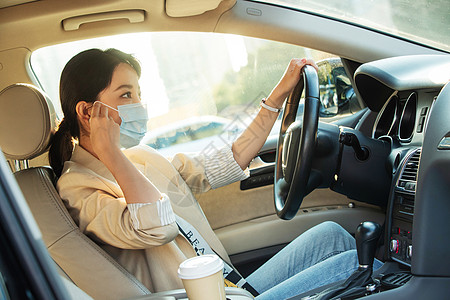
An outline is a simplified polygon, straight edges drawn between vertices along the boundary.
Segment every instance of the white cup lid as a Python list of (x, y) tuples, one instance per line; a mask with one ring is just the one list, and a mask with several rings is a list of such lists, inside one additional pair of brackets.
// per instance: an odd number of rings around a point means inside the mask
[(178, 269), (178, 276), (182, 279), (196, 279), (204, 277), (209, 276), (216, 273), (224, 269), (224, 263), (217, 255), (209, 254), (195, 257), (188, 259), (181, 263)]

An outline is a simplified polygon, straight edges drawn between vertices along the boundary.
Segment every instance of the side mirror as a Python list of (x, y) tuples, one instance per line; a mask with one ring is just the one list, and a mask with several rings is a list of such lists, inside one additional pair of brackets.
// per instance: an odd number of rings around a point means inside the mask
[(332, 117), (345, 112), (348, 108), (349, 100), (354, 97), (354, 91), (350, 80), (347, 75), (340, 59), (338, 58), (329, 58), (316, 62), (319, 70), (318, 74), (320, 89), (320, 99), (321, 105), (319, 113), (321, 117)]

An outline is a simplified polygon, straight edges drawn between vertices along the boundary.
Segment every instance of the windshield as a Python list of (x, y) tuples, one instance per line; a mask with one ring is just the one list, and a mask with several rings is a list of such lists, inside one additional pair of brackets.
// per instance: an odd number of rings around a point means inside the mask
[(448, 0), (363, 0), (264, 0), (260, 1), (254, 1), (276, 4), (323, 15), (371, 28), (446, 51), (450, 51), (450, 4)]

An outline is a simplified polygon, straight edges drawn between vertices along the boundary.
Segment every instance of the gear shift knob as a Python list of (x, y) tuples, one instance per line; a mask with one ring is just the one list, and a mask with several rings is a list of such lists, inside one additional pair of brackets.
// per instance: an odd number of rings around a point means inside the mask
[(365, 268), (369, 267), (372, 268), (376, 249), (377, 243), (381, 233), (381, 228), (379, 224), (372, 222), (364, 222), (359, 224), (356, 230), (355, 236), (358, 258), (360, 266)]

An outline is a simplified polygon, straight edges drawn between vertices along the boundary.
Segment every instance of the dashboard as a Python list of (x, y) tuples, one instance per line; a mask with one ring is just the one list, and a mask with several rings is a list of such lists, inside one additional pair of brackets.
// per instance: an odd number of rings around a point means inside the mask
[(450, 70), (450, 56), (446, 55), (438, 56), (417, 56), (393, 58), (363, 65), (355, 72), (355, 81), (357, 89), (367, 106), (373, 111), (378, 112), (371, 134), (371, 138), (385, 140), (391, 144), (391, 153), (388, 160), (388, 166), (392, 173), (392, 184), (388, 200), (385, 241), (386, 249), (386, 256), (390, 259), (406, 266), (411, 267), (413, 257), (415, 253), (413, 244), (414, 230), (414, 222), (417, 209), (415, 204), (418, 181), (418, 172), (422, 148), (429, 117), (435, 102), (442, 88), (450, 78), (448, 72), (442, 72), (445, 68)]

